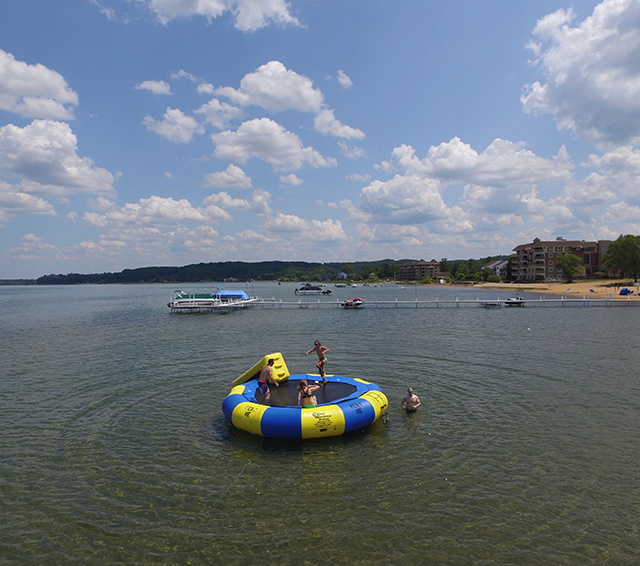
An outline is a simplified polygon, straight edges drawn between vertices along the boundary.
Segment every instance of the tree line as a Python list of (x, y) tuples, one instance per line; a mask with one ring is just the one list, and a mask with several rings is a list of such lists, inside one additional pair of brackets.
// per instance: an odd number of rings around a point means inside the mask
[(267, 281), (274, 280), (298, 282), (303, 281), (331, 281), (340, 279), (339, 274), (345, 274), (347, 279), (354, 281), (366, 281), (372, 278), (392, 279), (399, 273), (401, 265), (411, 260), (397, 260), (386, 259), (377, 261), (346, 263), (331, 262), (326, 263), (274, 261), (256, 262), (217, 262), (193, 264), (180, 267), (148, 267), (132, 269), (126, 269), (121, 272), (110, 272), (90, 274), (81, 274), (77, 273), (44, 275), (36, 280), (37, 285), (56, 285), (130, 283), (188, 283), (231, 280), (244, 281)]

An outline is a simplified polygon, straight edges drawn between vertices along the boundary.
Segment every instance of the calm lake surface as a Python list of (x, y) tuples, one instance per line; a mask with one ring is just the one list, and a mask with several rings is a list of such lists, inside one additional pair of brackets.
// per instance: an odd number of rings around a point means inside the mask
[[(0, 288), (0, 564), (245, 565), (395, 565), (409, 563), (436, 565), (635, 565), (640, 563), (640, 350), (637, 337), (640, 308), (525, 308), (488, 310), (477, 308), (254, 309), (226, 314), (172, 315), (166, 305), (174, 286), (162, 285)], [(330, 348), (327, 372), (370, 380), (380, 385), (390, 400), (389, 420), (344, 437), (300, 441), (265, 439), (232, 428), (220, 409), (234, 379), (268, 353), (281, 351), (291, 373), (315, 372), (315, 358), (303, 356), (317, 338)], [(504, 298), (508, 293), (432, 286), (402, 289), (391, 286), (335, 290), (329, 301), (360, 296), (366, 300)], [(295, 301), (293, 284), (225, 284), (259, 296)], [(424, 403), (416, 414), (404, 415), (399, 402), (410, 384)], [(182, 285), (185, 291), (214, 290), (215, 284)]]

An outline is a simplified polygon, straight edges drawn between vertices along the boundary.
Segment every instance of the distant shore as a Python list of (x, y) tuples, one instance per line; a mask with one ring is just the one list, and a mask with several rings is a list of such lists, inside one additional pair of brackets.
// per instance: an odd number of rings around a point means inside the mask
[[(536, 292), (548, 294), (598, 298), (606, 298), (608, 294), (613, 299), (640, 299), (637, 293), (638, 287), (636, 287), (633, 281), (628, 279), (623, 279), (617, 280), (608, 279), (604, 280), (576, 281), (569, 283), (564, 282), (556, 283), (535, 282), (531, 283), (481, 283), (476, 286), (487, 289), (502, 289), (514, 292)], [(626, 287), (634, 292), (630, 295), (620, 295), (620, 290)]]

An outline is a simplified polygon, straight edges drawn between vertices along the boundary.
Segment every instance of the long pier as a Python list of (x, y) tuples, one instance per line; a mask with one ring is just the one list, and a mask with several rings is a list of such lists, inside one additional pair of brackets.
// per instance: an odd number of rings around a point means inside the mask
[[(586, 297), (541, 296), (537, 299), (524, 298), (517, 304), (510, 303), (505, 299), (490, 299), (486, 298), (443, 300), (439, 299), (431, 300), (366, 300), (362, 308), (366, 309), (371, 308), (459, 308), (478, 307), (487, 309), (502, 308), (512, 309), (528, 307), (629, 307), (640, 306), (640, 298), (613, 298), (609, 295), (603, 298)], [(294, 308), (308, 309), (333, 308), (343, 308), (341, 301), (330, 301), (318, 299), (316, 301), (300, 299), (296, 301), (277, 300), (273, 299), (259, 299), (252, 303), (249, 308), (277, 309)]]

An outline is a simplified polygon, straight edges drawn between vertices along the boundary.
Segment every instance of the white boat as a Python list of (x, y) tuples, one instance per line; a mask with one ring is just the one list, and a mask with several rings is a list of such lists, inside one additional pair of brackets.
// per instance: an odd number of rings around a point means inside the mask
[(519, 296), (515, 296), (517, 297), (511, 297), (506, 299), (504, 302), (506, 306), (511, 307), (515, 306), (517, 307), (521, 307), (525, 305), (525, 299)]
[(294, 294), (311, 295), (327, 295), (332, 293), (331, 289), (324, 287), (316, 285), (312, 285), (308, 283), (304, 283), (299, 289), (295, 289)]
[(346, 309), (353, 309), (362, 308), (364, 305), (365, 301), (361, 298), (357, 297), (358, 298), (348, 299), (342, 302), (341, 305)]
[(200, 293), (194, 294), (176, 290), (167, 306), (170, 308), (172, 313), (177, 312), (181, 313), (198, 312), (226, 312), (249, 306), (257, 302), (257, 298), (250, 298), (243, 290), (226, 290), (222, 287), (218, 287), (215, 293)]

